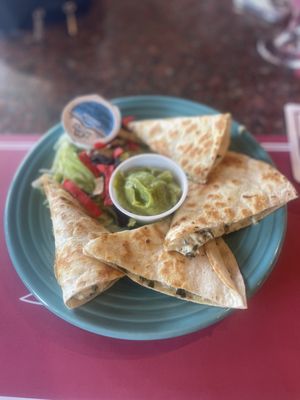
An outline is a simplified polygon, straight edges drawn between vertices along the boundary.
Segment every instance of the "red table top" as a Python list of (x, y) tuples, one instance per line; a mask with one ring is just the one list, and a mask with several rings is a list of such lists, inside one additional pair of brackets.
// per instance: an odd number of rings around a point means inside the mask
[[(300, 219), (300, 199), (288, 204), (288, 226), (286, 239), (275, 269), (260, 290), (249, 302), (248, 310), (235, 312), (221, 322), (198, 332), (177, 338), (157, 341), (139, 342), (111, 339), (83, 331), (58, 318), (41, 305), (35, 303), (13, 268), (5, 245), (2, 220), (1, 227), (0, 264), (0, 396), (13, 396), (49, 399), (174, 399), (244, 399), (300, 399), (299, 361), (300, 357), (300, 320), (299, 316), (300, 300), (300, 270), (298, 262)], [(0, 163), (1, 173), (0, 202), (3, 210), (8, 187), (22, 158), (38, 137), (34, 135), (7, 135), (0, 137)], [(258, 137), (260, 141), (281, 142), (271, 154), (278, 168), (292, 181), (288, 151), (284, 137), (267, 137)], [(299, 192), (300, 185), (295, 185)]]

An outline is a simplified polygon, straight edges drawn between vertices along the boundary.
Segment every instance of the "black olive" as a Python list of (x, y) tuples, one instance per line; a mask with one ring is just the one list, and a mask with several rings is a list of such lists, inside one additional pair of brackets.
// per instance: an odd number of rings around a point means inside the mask
[(176, 291), (176, 295), (181, 296), (179, 297), (185, 298), (186, 296), (186, 291), (183, 289), (177, 289)]
[(112, 206), (113, 210), (115, 213), (117, 217), (117, 222), (120, 227), (127, 227), (127, 225), (129, 221), (129, 217), (121, 212), (114, 206)]
[(96, 154), (91, 155), (91, 158), (92, 162), (100, 164), (111, 165), (109, 164), (114, 164), (114, 159), (112, 157), (108, 157), (99, 153), (94, 153)]

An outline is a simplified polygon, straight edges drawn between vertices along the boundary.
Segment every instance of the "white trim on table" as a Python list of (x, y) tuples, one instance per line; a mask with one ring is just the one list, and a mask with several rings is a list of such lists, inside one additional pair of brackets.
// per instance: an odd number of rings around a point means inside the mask
[[(37, 141), (38, 140), (20, 141), (11, 141), (7, 140), (9, 141), (0, 141), (0, 151), (20, 151), (29, 150)], [(286, 142), (260, 142), (261, 145), (265, 150), (273, 152), (288, 152), (291, 150), (290, 143)]]
[(22, 151), (31, 149), (33, 146), (37, 141), (38, 140), (31, 140), (29, 141), (21, 141), (23, 142), (17, 141), (0, 141), (0, 151)]
[(286, 142), (260, 142), (261, 146), (267, 151), (274, 152), (290, 152), (291, 148), (290, 143)]

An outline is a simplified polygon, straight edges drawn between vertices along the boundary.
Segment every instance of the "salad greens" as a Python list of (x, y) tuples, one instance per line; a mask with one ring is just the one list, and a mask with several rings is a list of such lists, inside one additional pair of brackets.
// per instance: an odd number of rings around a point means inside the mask
[(51, 170), (51, 174), (53, 175), (54, 179), (61, 183), (64, 179), (68, 179), (74, 182), (82, 189), (87, 193), (92, 194), (95, 187), (94, 176), (92, 172), (82, 163), (78, 157), (77, 150), (76, 146), (71, 143), (66, 136), (67, 135), (63, 135), (56, 144), (55, 149), (56, 153)]
[[(88, 150), (84, 150), (72, 143), (66, 134), (63, 134), (57, 141), (54, 147), (55, 153), (53, 163), (50, 169), (41, 171), (49, 174), (83, 206), (88, 214), (94, 217), (110, 231), (117, 231), (134, 227), (136, 225), (136, 221), (127, 217), (118, 211), (113, 204), (110, 198), (108, 188), (111, 175), (116, 166), (122, 161), (132, 155), (145, 151), (145, 147), (140, 143), (136, 139), (131, 133), (121, 129), (118, 136), (113, 140), (105, 145), (96, 143), (93, 149)], [(32, 183), (34, 187), (39, 188), (39, 179)]]

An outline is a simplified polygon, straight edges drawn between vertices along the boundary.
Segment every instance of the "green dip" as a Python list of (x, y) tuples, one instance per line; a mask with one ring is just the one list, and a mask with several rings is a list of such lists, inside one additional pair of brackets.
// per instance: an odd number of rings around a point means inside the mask
[(126, 171), (119, 172), (115, 177), (113, 184), (118, 201), (123, 208), (133, 213), (140, 215), (150, 216), (159, 214), (173, 207), (178, 201), (181, 195), (181, 189), (176, 180), (170, 171), (150, 168), (137, 168)]

